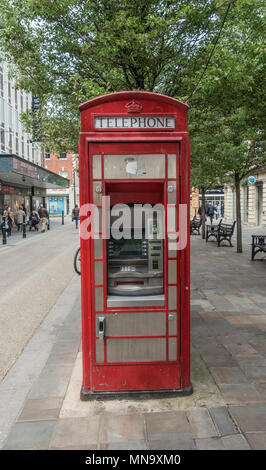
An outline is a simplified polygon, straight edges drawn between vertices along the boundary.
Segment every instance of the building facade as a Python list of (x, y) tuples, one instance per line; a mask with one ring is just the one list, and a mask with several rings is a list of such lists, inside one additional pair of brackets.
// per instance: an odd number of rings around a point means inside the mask
[(11, 78), (8, 72), (8, 64), (4, 61), (0, 61), (0, 212), (8, 205), (15, 213), (21, 204), (24, 204), (27, 212), (45, 203), (46, 192), (47, 188), (59, 188), (68, 186), (68, 181), (43, 169), (43, 153), (40, 143), (33, 141), (31, 134), (27, 133), (23, 127), (20, 117), (21, 113), (34, 108), (36, 105), (36, 98), (29, 93), (15, 87), (15, 83)]
[[(222, 189), (214, 189), (212, 190), (208, 190), (205, 194), (205, 204), (206, 206), (210, 204), (214, 205), (215, 206), (219, 205), (221, 209), (224, 204), (224, 190)], [(202, 195), (199, 190), (198, 188), (193, 187), (191, 191), (190, 202), (191, 200), (191, 210), (190, 212), (192, 217), (197, 216), (198, 216), (198, 210), (200, 206), (201, 208), (202, 202)]]
[[(266, 168), (254, 173), (255, 181), (252, 185), (248, 181), (248, 175), (242, 183), (240, 199), (241, 203), (241, 213), (242, 221), (254, 226), (266, 226)], [(236, 220), (236, 198), (235, 189), (229, 185), (225, 185), (224, 195), (225, 219)]]
[(76, 203), (79, 205), (79, 180), (77, 171), (78, 165), (78, 156), (71, 153), (63, 152), (58, 154), (54, 153), (50, 153), (48, 149), (47, 149), (44, 155), (44, 162), (45, 168), (63, 177), (69, 179), (69, 188), (59, 189), (53, 189), (47, 190), (47, 198), (46, 196), (47, 205), (50, 215), (61, 215), (63, 209), (65, 214), (71, 213)]
[(14, 154), (31, 162), (38, 165), (42, 166), (42, 149), (38, 142), (33, 142), (31, 134), (25, 132), (20, 118), (20, 114), (32, 108), (32, 104), (33, 98), (31, 94), (20, 89), (16, 89), (14, 82), (10, 77), (8, 73), (8, 64), (3, 61), (0, 64), (0, 133), (1, 143), (0, 154)]

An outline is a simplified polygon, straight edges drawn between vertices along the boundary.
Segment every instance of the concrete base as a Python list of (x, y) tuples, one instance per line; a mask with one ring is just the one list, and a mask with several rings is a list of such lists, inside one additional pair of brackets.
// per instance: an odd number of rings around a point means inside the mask
[(119, 391), (91, 392), (91, 390), (84, 390), (83, 385), (80, 392), (80, 399), (83, 401), (87, 401), (95, 399), (98, 400), (105, 399), (119, 399), (123, 398), (128, 399), (145, 399), (160, 398), (175, 397), (182, 396), (180, 397), (191, 395), (193, 392), (193, 388), (191, 383), (189, 387), (173, 390), (162, 390), (140, 391)]

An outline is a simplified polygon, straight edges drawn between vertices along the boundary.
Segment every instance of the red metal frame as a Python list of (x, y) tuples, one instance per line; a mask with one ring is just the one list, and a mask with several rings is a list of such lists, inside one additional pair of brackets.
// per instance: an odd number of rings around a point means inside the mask
[[(189, 146), (186, 117), (187, 106), (171, 98), (151, 93), (139, 92), (122, 92), (97, 98), (81, 105), (81, 130), (79, 146), (80, 164), (80, 206), (93, 201), (93, 181), (102, 182), (103, 196), (108, 192), (108, 185), (134, 184), (133, 180), (115, 179), (104, 179), (104, 154), (165, 154), (165, 178), (136, 180), (135, 184), (163, 184), (163, 203), (166, 208), (168, 195), (167, 190), (167, 182), (176, 181), (177, 194), (176, 207), (180, 204), (187, 204), (187, 232), (188, 242), (185, 249), (176, 253), (175, 258), (168, 258), (167, 239), (164, 244), (165, 290), (165, 307), (129, 307), (107, 308), (106, 261), (106, 240), (102, 240), (102, 258), (94, 258), (93, 240), (81, 240), (81, 285), (82, 319), (83, 371), (83, 390), (93, 392), (131, 390), (171, 390), (188, 389), (190, 385), (190, 328), (189, 275), (190, 271), (189, 260), (189, 221), (190, 217), (189, 162)], [(96, 363), (95, 358), (95, 289), (102, 289), (103, 297), (103, 310), (97, 313), (107, 314), (114, 312), (126, 313), (135, 312), (165, 312), (166, 330), (164, 336), (117, 336), (104, 338), (104, 362)], [(150, 338), (166, 338), (166, 361), (107, 363), (107, 343), (108, 339)], [(132, 98), (142, 103), (145, 113), (140, 113), (141, 116), (167, 115), (175, 117), (175, 130), (138, 129), (93, 129), (94, 116), (128, 116), (125, 106)], [(94, 154), (101, 155), (101, 179), (93, 180), (92, 169), (92, 158)], [(168, 178), (168, 154), (177, 154), (177, 171), (176, 178)], [(177, 263), (176, 284), (168, 284), (168, 259), (175, 259)], [(101, 286), (94, 283), (94, 262), (103, 262), (103, 282)], [(172, 286), (177, 286), (177, 309), (168, 309), (168, 289)], [(169, 335), (168, 324), (168, 315), (171, 311), (177, 313), (177, 330), (175, 335)], [(169, 352), (168, 343), (170, 338), (177, 338), (177, 360), (169, 362)], [(81, 213), (81, 223), (87, 215)], [(165, 223), (167, 228), (167, 215)]]

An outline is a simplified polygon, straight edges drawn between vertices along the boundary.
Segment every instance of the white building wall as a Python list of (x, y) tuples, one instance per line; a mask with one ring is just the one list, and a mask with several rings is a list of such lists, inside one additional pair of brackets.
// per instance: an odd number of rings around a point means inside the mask
[(42, 151), (40, 145), (36, 142), (32, 142), (32, 138), (30, 134), (25, 132), (19, 115), (32, 107), (32, 95), (20, 89), (15, 90), (15, 84), (8, 74), (8, 64), (4, 61), (0, 62), (0, 154), (14, 154), (38, 165), (42, 166)]
[[(257, 226), (259, 221), (258, 214), (259, 205), (258, 202), (259, 191), (258, 188), (259, 184), (262, 188), (261, 211), (261, 221), (260, 226), (266, 226), (266, 170), (262, 170), (254, 175), (256, 179), (256, 184), (249, 184), (245, 187), (241, 186), (241, 213), (242, 221), (247, 221), (250, 225)], [(226, 219), (235, 219), (235, 211), (233, 208), (233, 204), (235, 199), (234, 190), (231, 186), (225, 184), (224, 193), (224, 206), (225, 210), (224, 213)], [(248, 212), (247, 217), (245, 216), (246, 210), (245, 206), (246, 202), (247, 194), (248, 190)]]

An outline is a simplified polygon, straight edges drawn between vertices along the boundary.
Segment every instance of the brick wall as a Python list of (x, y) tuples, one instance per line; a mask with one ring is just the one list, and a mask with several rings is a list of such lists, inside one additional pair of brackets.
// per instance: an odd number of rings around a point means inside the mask
[[(66, 154), (66, 159), (60, 159), (57, 154), (52, 154), (51, 152), (50, 157), (50, 159), (47, 159), (44, 154), (44, 164), (47, 169), (55, 173), (60, 174), (64, 176), (70, 180), (70, 185), (73, 185), (73, 171), (72, 156), (71, 152)], [(65, 172), (65, 175), (61, 173)]]

